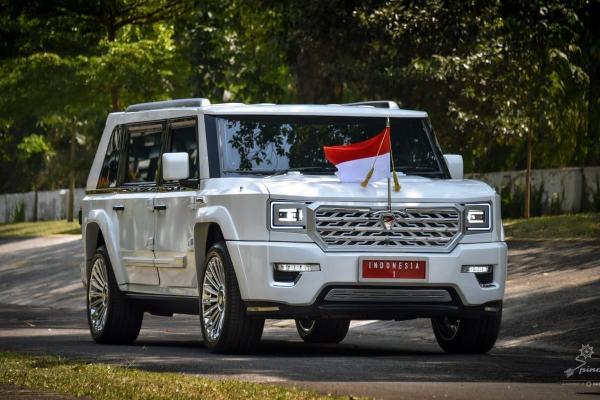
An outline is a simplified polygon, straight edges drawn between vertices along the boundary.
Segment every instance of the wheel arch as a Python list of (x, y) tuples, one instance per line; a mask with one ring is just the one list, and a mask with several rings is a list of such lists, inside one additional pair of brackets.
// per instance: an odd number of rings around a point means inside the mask
[(86, 270), (86, 278), (94, 255), (97, 248), (104, 244), (107, 251), (115, 278), (119, 285), (126, 283), (127, 279), (120, 257), (118, 231), (104, 211), (96, 210), (86, 218), (83, 233)]
[[(195, 257), (196, 267), (196, 275), (198, 279), (201, 275), (201, 270), (204, 266), (207, 254), (212, 245), (219, 242), (224, 242), (228, 254), (231, 250), (227, 243), (227, 237), (221, 226), (218, 222), (203, 222), (195, 224), (194, 231)], [(237, 282), (242, 298), (246, 298), (246, 276), (242, 266), (234, 264), (232, 256), (231, 258)], [(200, 282), (197, 282), (199, 292), (200, 290)]]

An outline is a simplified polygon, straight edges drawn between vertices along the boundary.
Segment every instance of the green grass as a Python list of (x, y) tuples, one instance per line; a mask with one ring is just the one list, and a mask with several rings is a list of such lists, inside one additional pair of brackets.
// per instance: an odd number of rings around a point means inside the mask
[(177, 373), (150, 372), (134, 368), (95, 363), (75, 362), (52, 356), (34, 356), (9, 352), (0, 352), (0, 384), (9, 384), (38, 390), (54, 392), (74, 396), (86, 396), (93, 399), (209, 399), (213, 400), (230, 399), (250, 400), (257, 399), (284, 399), (289, 400), (312, 399), (347, 399), (350, 397), (340, 397), (324, 396), (312, 391), (281, 387), (269, 384), (252, 383), (235, 380), (213, 380), (197, 376)]
[(0, 238), (12, 238), (27, 237), (46, 236), (58, 234), (80, 234), (81, 232), (79, 224), (75, 221), (70, 223), (65, 220), (61, 220), (59, 221), (22, 222), (18, 223), (0, 224)]
[(580, 214), (572, 214), (531, 218), (528, 220), (524, 219), (504, 220), (505, 236), (510, 239), (580, 239), (593, 238), (600, 239), (600, 213), (582, 213)]

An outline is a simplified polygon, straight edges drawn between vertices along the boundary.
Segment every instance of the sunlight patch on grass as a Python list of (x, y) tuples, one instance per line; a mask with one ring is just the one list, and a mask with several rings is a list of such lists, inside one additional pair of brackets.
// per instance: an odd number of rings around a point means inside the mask
[(552, 216), (535, 217), (528, 220), (524, 219), (504, 220), (505, 236), (509, 239), (594, 239), (592, 238), (600, 239), (600, 213), (583, 213), (579, 214), (571, 214)]
[(151, 372), (133, 368), (96, 363), (72, 362), (56, 356), (34, 356), (9, 352), (0, 352), (0, 383), (77, 396), (86, 396), (93, 399), (209, 399), (213, 400), (238, 399), (242, 400), (275, 399), (295, 400), (314, 399), (349, 399), (349, 397), (340, 397), (324, 396), (312, 391), (281, 387), (269, 384), (251, 383), (232, 379), (226, 380), (214, 380), (192, 375), (173, 373)]
[(60, 234), (81, 234), (81, 229), (77, 221), (69, 222), (65, 220), (61, 220), (57, 221), (22, 222), (19, 223), (0, 224), (0, 238), (9, 238), (32, 237), (46, 236)]

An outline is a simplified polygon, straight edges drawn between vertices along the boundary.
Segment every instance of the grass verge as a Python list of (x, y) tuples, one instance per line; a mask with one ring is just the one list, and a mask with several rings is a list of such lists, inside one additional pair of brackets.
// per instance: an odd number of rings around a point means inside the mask
[(68, 222), (65, 220), (61, 220), (57, 221), (22, 222), (19, 223), (0, 224), (0, 238), (12, 238), (27, 237), (46, 236), (58, 234), (80, 234), (81, 230), (78, 222)]
[(245, 382), (234, 380), (213, 380), (187, 374), (151, 372), (134, 368), (95, 363), (74, 362), (53, 356), (38, 356), (9, 352), (0, 352), (0, 383), (75, 396), (87, 396), (93, 399), (209, 399), (213, 400), (230, 399), (284, 399), (289, 400), (312, 399), (349, 399), (349, 397), (340, 397), (322, 396), (315, 392), (293, 388), (286, 388), (273, 385)]
[(571, 214), (552, 216), (535, 217), (528, 219), (517, 219), (504, 221), (505, 236), (509, 239), (570, 239), (595, 238), (600, 239), (600, 213), (581, 213), (579, 214)]

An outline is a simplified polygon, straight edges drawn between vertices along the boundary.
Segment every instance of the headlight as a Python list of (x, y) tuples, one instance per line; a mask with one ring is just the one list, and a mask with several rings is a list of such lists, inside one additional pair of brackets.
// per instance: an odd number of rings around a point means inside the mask
[(490, 231), (492, 227), (491, 220), (491, 205), (486, 203), (480, 204), (469, 204), (465, 205), (465, 225), (466, 231)]
[(306, 229), (306, 205), (301, 203), (273, 202), (271, 205), (271, 229)]

